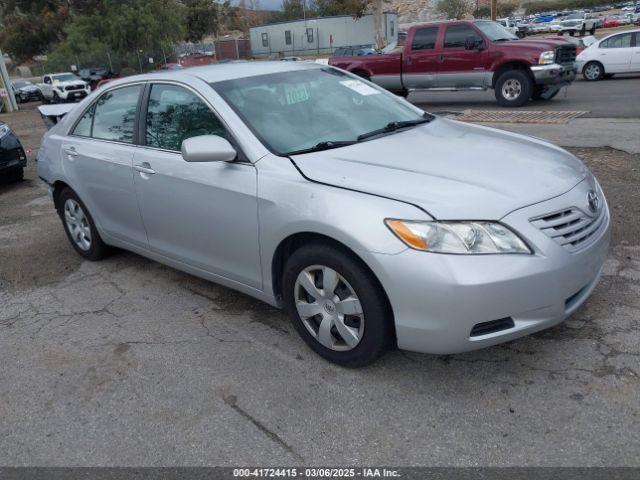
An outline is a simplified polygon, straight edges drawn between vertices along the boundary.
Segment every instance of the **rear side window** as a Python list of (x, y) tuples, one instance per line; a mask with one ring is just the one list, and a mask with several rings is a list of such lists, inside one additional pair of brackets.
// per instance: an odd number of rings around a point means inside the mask
[(154, 84), (151, 89), (146, 120), (145, 139), (148, 146), (174, 151), (180, 151), (183, 140), (200, 135), (213, 135), (226, 136), (226, 131), (223, 125), (213, 112), (200, 98), (190, 91), (179, 86), (164, 84)]
[(416, 30), (412, 42), (411, 50), (421, 50), (434, 49), (436, 42), (438, 34), (439, 27), (435, 27), (423, 28)]
[(444, 42), (444, 48), (465, 48), (465, 40), (469, 37), (473, 37), (477, 41), (482, 40), (481, 38), (475, 30), (469, 26), (464, 24), (457, 25), (451, 25), (446, 27)]
[(627, 33), (625, 34), (617, 35), (608, 39), (604, 41), (600, 44), (600, 48), (631, 48), (632, 33)]
[(127, 143), (133, 143), (134, 135), (134, 126), (139, 96), (143, 86), (137, 85), (116, 89), (105, 93), (95, 104), (95, 109), (92, 132), (92, 138), (101, 139)]

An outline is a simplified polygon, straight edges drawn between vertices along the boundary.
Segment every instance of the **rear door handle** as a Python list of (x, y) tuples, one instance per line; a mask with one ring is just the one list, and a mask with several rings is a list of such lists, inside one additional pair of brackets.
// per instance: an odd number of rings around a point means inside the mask
[(134, 169), (139, 172), (142, 173), (149, 175), (152, 175), (156, 173), (155, 170), (153, 170), (148, 162), (143, 162), (142, 164), (138, 165), (134, 165)]

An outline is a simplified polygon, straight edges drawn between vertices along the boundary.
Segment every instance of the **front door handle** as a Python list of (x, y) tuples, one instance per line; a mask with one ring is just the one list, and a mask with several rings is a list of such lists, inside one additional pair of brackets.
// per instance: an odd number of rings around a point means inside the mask
[(138, 165), (134, 165), (134, 169), (141, 173), (147, 174), (148, 175), (152, 175), (156, 173), (155, 170), (153, 170), (148, 162), (143, 162), (142, 164)]
[(70, 146), (68, 147), (63, 147), (63, 151), (69, 156), (74, 157), (78, 156), (78, 153), (75, 147), (74, 146)]
[(442, 54), (438, 56), (438, 63), (443, 63), (445, 58)]

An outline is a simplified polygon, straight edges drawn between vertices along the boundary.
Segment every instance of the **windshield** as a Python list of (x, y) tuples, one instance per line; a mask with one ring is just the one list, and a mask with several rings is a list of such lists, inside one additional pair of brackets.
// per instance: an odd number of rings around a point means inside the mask
[(504, 27), (497, 22), (489, 21), (478, 21), (474, 23), (480, 30), (490, 41), (513, 40), (518, 40), (518, 37), (510, 32)]
[(326, 66), (326, 68), (292, 71), (236, 79), (212, 84), (213, 88), (224, 98), (268, 148), (276, 154), (283, 155), (316, 147), (324, 143), (325, 148), (337, 146), (342, 142), (362, 141), (364, 135), (394, 123), (421, 121), (425, 119), (423, 112), (407, 104), (385, 90), (362, 81), (353, 75)]
[(75, 75), (70, 73), (67, 73), (63, 74), (53, 75), (52, 78), (53, 82), (60, 82), (73, 81), (78, 79), (79, 78)]

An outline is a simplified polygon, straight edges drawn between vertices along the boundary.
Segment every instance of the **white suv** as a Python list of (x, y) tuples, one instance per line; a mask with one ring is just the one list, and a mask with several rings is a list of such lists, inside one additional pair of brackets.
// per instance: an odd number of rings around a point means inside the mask
[(43, 83), (38, 84), (42, 93), (44, 103), (58, 103), (81, 100), (91, 93), (90, 87), (86, 82), (71, 72), (66, 73), (46, 74), (43, 78)]
[(584, 12), (577, 12), (568, 16), (560, 22), (560, 27), (559, 32), (561, 35), (566, 32), (572, 35), (578, 33), (583, 36), (586, 35), (587, 30), (590, 35), (594, 35), (597, 25), (597, 19)]

